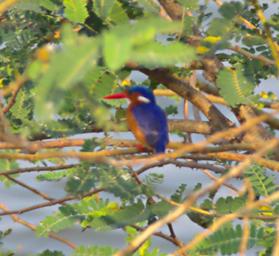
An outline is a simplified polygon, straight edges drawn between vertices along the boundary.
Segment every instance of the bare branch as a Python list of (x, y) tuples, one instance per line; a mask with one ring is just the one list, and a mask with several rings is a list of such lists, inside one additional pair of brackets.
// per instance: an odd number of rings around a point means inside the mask
[(0, 176), (3, 175), (9, 175), (25, 173), (31, 172), (35, 172), (52, 171), (68, 169), (78, 166), (79, 165), (72, 164), (70, 165), (52, 166), (41, 166), (26, 168), (20, 168), (7, 171), (3, 172), (0, 172)]

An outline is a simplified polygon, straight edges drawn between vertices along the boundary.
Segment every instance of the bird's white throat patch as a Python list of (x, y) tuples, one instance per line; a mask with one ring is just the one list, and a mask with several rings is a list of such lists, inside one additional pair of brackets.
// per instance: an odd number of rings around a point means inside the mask
[(138, 101), (145, 103), (150, 103), (150, 100), (147, 98), (143, 96), (138, 96), (137, 100), (138, 98)]

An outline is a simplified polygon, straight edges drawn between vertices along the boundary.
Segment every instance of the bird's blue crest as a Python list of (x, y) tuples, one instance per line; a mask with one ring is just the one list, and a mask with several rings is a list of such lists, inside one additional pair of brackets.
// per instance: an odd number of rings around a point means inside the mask
[(133, 86), (129, 88), (128, 91), (129, 94), (136, 93), (138, 93), (146, 98), (150, 100), (150, 102), (155, 104), (156, 102), (155, 97), (153, 93), (149, 88), (142, 86)]

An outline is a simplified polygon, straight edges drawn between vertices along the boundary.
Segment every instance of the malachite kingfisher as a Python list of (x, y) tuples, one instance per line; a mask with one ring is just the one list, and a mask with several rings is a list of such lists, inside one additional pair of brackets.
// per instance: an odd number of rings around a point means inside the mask
[(149, 88), (141, 86), (132, 86), (123, 92), (110, 95), (104, 97), (104, 99), (119, 99), (124, 98), (128, 99), (129, 105), (127, 109), (127, 122), (129, 128), (135, 136), (138, 141), (145, 147), (149, 148), (153, 150), (157, 153), (161, 153), (165, 152), (166, 147), (169, 141), (168, 132), (168, 126), (166, 116), (163, 110), (156, 104), (156, 100), (154, 94)]

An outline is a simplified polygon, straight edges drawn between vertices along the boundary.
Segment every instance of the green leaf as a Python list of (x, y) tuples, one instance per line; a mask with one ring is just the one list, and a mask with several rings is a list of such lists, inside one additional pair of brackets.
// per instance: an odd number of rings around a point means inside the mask
[(259, 45), (263, 45), (265, 44), (265, 40), (260, 36), (256, 35), (252, 35), (248, 34), (244, 36), (242, 42), (246, 45), (250, 47), (253, 47)]
[(160, 218), (163, 217), (171, 211), (174, 207), (175, 206), (173, 206), (168, 203), (164, 201), (160, 201), (160, 202), (151, 205), (151, 211), (152, 213)]
[(136, 1), (140, 4), (139, 5), (143, 7), (145, 11), (145, 15), (147, 13), (158, 14), (160, 10), (159, 6), (153, 1), (145, 0), (138, 0)]
[(51, 251), (48, 249), (38, 254), (37, 256), (64, 256), (63, 252), (59, 251)]
[(39, 1), (33, 0), (27, 0), (23, 1), (19, 1), (19, 2), (15, 4), (14, 8), (18, 10), (27, 10), (37, 12), (39, 13), (43, 11), (41, 10), (40, 6)]
[(90, 226), (97, 230), (108, 230), (120, 228), (136, 223), (143, 221), (148, 219), (149, 215), (149, 213), (145, 211), (145, 207), (144, 207), (143, 203), (139, 202), (137, 203), (119, 210), (114, 213), (94, 219), (93, 220), (90, 224)]
[(88, 16), (89, 15), (86, 7), (87, 3), (87, 0), (65, 0), (63, 1), (65, 8), (65, 14), (66, 18), (67, 18), (73, 22), (79, 23), (83, 23)]
[(90, 167), (88, 163), (83, 163), (83, 164), (77, 167), (76, 170), (68, 180), (64, 189), (68, 192), (72, 194), (76, 194), (85, 193), (89, 191), (94, 187), (95, 187), (96, 182), (96, 178), (93, 176), (95, 175), (91, 170), (90, 172)]
[(77, 248), (76, 248), (72, 255), (73, 256), (87, 256), (91, 255), (98, 256), (109, 256), (114, 254), (117, 250), (117, 249), (107, 246), (81, 246)]
[(134, 202), (137, 196), (146, 194), (150, 195), (154, 194), (152, 188), (144, 185), (137, 184), (134, 179), (129, 172), (125, 169), (117, 169), (113, 167), (108, 165), (103, 164), (99, 165), (91, 166), (90, 172), (94, 174), (95, 181), (98, 186), (105, 188), (107, 192), (113, 193), (116, 197), (120, 197), (122, 200), (126, 200), (132, 202)]
[(115, 1), (113, 0), (108, 0), (110, 1), (104, 0), (94, 0), (93, 3), (93, 10), (100, 18), (105, 20), (110, 14), (113, 6), (115, 3)]
[[(55, 0), (39, 0), (39, 5), (40, 3), (40, 5), (48, 10), (53, 11), (57, 11), (59, 8), (59, 6)], [(37, 1), (38, 1), (38, 0), (35, 0)]]
[(178, 114), (178, 111), (177, 106), (171, 105), (170, 105), (166, 107), (165, 110), (166, 114), (169, 115), (174, 115)]
[(188, 11), (194, 11), (198, 9), (199, 5), (199, 1), (197, 0), (190, 0), (192, 1), (186, 0), (178, 0), (179, 3)]
[(223, 18), (214, 18), (210, 24), (208, 29), (207, 32), (209, 35), (216, 36), (221, 36), (226, 35), (227, 37), (227, 34), (233, 27), (231, 20)]
[(233, 68), (226, 68), (220, 71), (218, 75), (217, 81), (217, 85), (220, 90), (220, 92), (221, 96), (225, 99), (228, 104), (232, 106), (235, 106), (239, 104), (244, 104), (251, 103), (248, 97), (252, 95), (254, 87), (254, 84), (244, 76), (243, 71), (244, 70), (242, 66), (243, 65), (238, 64)]
[(49, 65), (44, 74), (40, 75), (37, 82), (38, 84), (35, 90), (35, 115), (38, 120), (47, 120), (52, 118), (55, 113), (61, 106), (64, 98), (65, 90), (71, 88), (83, 79), (84, 77), (91, 68), (95, 66), (98, 53), (98, 41), (94, 39), (83, 37), (85, 36), (79, 36), (72, 32), (70, 27), (65, 27), (63, 34), (63, 49), (54, 53), (54, 54), (51, 58)]
[(146, 67), (151, 67), (151, 68), (168, 66), (180, 63), (187, 64), (194, 60), (196, 57), (194, 48), (190, 46), (177, 42), (172, 43), (168, 45), (163, 45), (157, 42), (151, 42), (149, 43), (135, 48), (135, 49), (132, 53), (131, 61), (135, 61), (137, 63)]
[(190, 16), (185, 16), (183, 22), (183, 31), (185, 35), (192, 35), (193, 33), (193, 27), (197, 19), (196, 17)]
[(241, 197), (236, 197), (234, 198), (230, 196), (229, 196), (225, 198), (222, 197), (217, 200), (216, 205), (216, 211), (219, 213), (225, 214), (227, 213), (231, 213), (245, 206), (246, 201), (245, 198)]
[(133, 46), (142, 45), (151, 41), (155, 38), (156, 35), (160, 34), (180, 32), (183, 28), (183, 24), (176, 22), (171, 22), (157, 18), (148, 18), (139, 20), (133, 24), (121, 24), (115, 27), (106, 33), (111, 33), (115, 35), (122, 40), (126, 41), (127, 40), (131, 40)]
[(257, 196), (267, 196), (271, 194), (277, 190), (277, 186), (274, 182), (274, 177), (270, 176), (267, 176), (263, 167), (256, 165), (254, 165), (245, 171), (245, 176), (248, 177), (248, 178), (252, 184), (254, 190)]
[(57, 11), (59, 7), (58, 6), (53, 0), (23, 0), (25, 1), (20, 1), (13, 7), (16, 8), (18, 10), (35, 11), (33, 12), (43, 13), (43, 11), (41, 7), (45, 8), (48, 10), (53, 11)]
[(124, 23), (129, 21), (129, 18), (125, 11), (122, 7), (121, 3), (120, 3), (117, 1), (115, 1), (109, 16), (109, 20), (114, 23), (117, 24), (119, 24)]
[(60, 212), (56, 212), (56, 213), (50, 216), (48, 216), (42, 221), (40, 223), (37, 227), (36, 230), (36, 235), (40, 237), (47, 237), (50, 232), (58, 232), (67, 228), (71, 227), (75, 224), (77, 217), (74, 215), (64, 215), (64, 214)]
[(185, 197), (185, 193), (186, 187), (187, 185), (182, 183), (178, 188), (172, 196), (171, 194), (171, 199), (176, 202), (180, 202), (179, 203), (183, 201)]
[(243, 9), (243, 4), (240, 2), (225, 2), (227, 3), (223, 3), (221, 7), (220, 6), (219, 11), (225, 18), (230, 19), (234, 18), (236, 15), (240, 15), (242, 13)]
[(74, 172), (74, 169), (68, 169), (66, 170), (58, 171), (52, 172), (54, 171), (38, 175), (36, 178), (40, 181), (58, 181), (70, 175)]
[(163, 183), (164, 179), (164, 175), (163, 174), (155, 173), (150, 173), (146, 175), (144, 179), (145, 180), (145, 184), (152, 186), (154, 184), (159, 184)]
[[(194, 50), (190, 47), (177, 42), (166, 46), (160, 45), (159, 43), (151, 42), (158, 33), (171, 33), (180, 31), (181, 27), (181, 23), (172, 22), (168, 22), (157, 18), (153, 19), (144, 19), (139, 21), (132, 25), (123, 24), (115, 27), (109, 31), (105, 32), (103, 36), (103, 51), (105, 62), (110, 69), (115, 70), (121, 67), (129, 59), (133, 60), (135, 58), (141, 60), (141, 62), (149, 62), (150, 56), (154, 63), (160, 62), (164, 65), (168, 65), (181, 60), (185, 61), (185, 57), (190, 58), (189, 61), (194, 58)], [(170, 51), (165, 53), (166, 49)], [(158, 58), (158, 62), (154, 60)], [(136, 46), (141, 46), (141, 48)]]
[(103, 52), (106, 64), (110, 69), (115, 70), (121, 67), (128, 59), (129, 58), (132, 46), (131, 41), (129, 38), (124, 38), (119, 35), (115, 33), (108, 33), (104, 34), (104, 41)]
[(26, 91), (22, 90), (20, 90), (17, 96), (15, 103), (10, 110), (13, 116), (14, 117), (22, 121), (23, 123), (28, 121), (30, 114), (32, 110), (30, 104), (27, 103), (30, 103), (30, 96)]
[[(239, 252), (239, 248), (240, 242), (242, 238), (242, 229), (240, 225), (234, 227), (231, 225), (226, 225), (217, 231), (198, 245), (190, 254), (192, 255), (192, 252), (201, 253), (198, 255), (219, 255), (218, 251), (223, 255), (230, 255)], [(253, 223), (250, 227), (250, 232), (248, 240), (248, 249), (252, 247), (259, 241), (263, 239), (263, 234), (261, 228), (257, 228)]]

